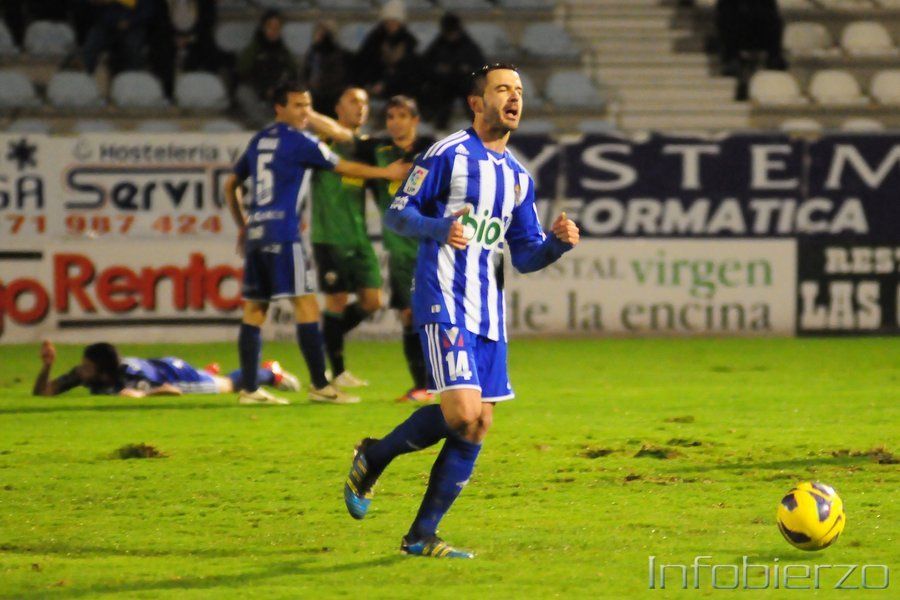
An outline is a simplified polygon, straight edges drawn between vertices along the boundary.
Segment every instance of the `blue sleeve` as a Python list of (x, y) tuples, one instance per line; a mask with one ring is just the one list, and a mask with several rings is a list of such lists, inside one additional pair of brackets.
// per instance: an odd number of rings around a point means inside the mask
[(432, 239), (440, 243), (446, 242), (454, 217), (427, 216), (436, 213), (436, 202), (441, 199), (445, 199), (449, 189), (451, 169), (449, 159), (442, 155), (426, 157), (420, 155), (416, 160), (404, 183), (398, 190), (392, 203), (385, 213), (384, 222), (390, 229), (401, 235), (409, 237)]
[(341, 158), (316, 136), (305, 132), (299, 132), (295, 142), (295, 160), (302, 165), (320, 169), (333, 170)]
[(527, 188), (524, 192), (524, 198), (513, 210), (511, 222), (506, 234), (506, 240), (510, 250), (512, 264), (519, 272), (526, 273), (539, 270), (551, 264), (560, 258), (562, 254), (572, 249), (572, 245), (561, 241), (554, 235), (547, 236), (543, 231), (539, 221), (535, 205), (533, 180), (527, 175), (520, 178), (520, 185)]

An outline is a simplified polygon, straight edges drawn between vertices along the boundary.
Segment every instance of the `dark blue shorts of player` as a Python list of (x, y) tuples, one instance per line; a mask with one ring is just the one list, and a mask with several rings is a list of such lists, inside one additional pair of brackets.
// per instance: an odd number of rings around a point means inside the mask
[(263, 302), (283, 298), (290, 298), (315, 293), (315, 276), (312, 269), (312, 264), (302, 244), (296, 241), (295, 243), (278, 243), (248, 248), (245, 259), (243, 277), (242, 295), (244, 299)]
[(494, 341), (457, 326), (443, 323), (424, 324), (420, 329), (420, 337), (423, 345), (429, 379), (429, 391), (438, 393), (450, 389), (470, 388), (480, 390), (483, 402), (494, 402), (512, 399), (514, 395), (508, 376), (507, 363), (507, 343), (503, 341)]
[(180, 389), (183, 393), (196, 394), (214, 394), (218, 392), (218, 385), (213, 376), (206, 372), (200, 371), (180, 358), (171, 356), (161, 358), (145, 359), (126, 357), (122, 359), (121, 368), (124, 383), (126, 387), (146, 390), (166, 384), (172, 385)]

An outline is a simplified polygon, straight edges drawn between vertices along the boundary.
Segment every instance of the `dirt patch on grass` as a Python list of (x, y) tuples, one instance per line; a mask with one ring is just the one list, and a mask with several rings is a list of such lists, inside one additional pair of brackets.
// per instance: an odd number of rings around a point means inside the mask
[(900, 464), (900, 459), (883, 446), (878, 446), (866, 451), (853, 451), (846, 449), (837, 450), (830, 453), (835, 457), (866, 457), (870, 458), (875, 462), (879, 464)]
[(579, 456), (591, 459), (594, 459), (607, 456), (615, 451), (613, 449), (609, 448), (586, 446), (579, 454)]
[(666, 418), (664, 422), (673, 423), (691, 423), (695, 422), (695, 417), (691, 415), (686, 415), (684, 416), (679, 416)]
[(671, 448), (670, 448), (644, 444), (641, 448), (634, 456), (636, 458), (647, 457), (659, 459), (672, 459), (681, 456), (681, 453)]
[(128, 444), (117, 449), (113, 454), (113, 458), (119, 459), (150, 458), (164, 458), (168, 455), (153, 446), (143, 443), (138, 444)]
[(686, 447), (698, 447), (703, 445), (703, 443), (699, 441), (695, 440), (690, 440), (682, 438), (672, 438), (666, 443), (671, 446)]

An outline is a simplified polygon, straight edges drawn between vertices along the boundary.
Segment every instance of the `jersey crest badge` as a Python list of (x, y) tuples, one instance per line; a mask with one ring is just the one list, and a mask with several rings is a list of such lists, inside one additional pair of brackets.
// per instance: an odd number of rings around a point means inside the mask
[(424, 181), (428, 174), (428, 170), (420, 166), (415, 166), (411, 172), (403, 189), (404, 193), (411, 195), (415, 195), (419, 192)]

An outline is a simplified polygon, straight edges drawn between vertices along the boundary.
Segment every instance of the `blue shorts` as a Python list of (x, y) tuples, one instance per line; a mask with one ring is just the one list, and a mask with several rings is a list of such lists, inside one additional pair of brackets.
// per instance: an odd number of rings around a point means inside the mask
[(277, 243), (247, 248), (244, 265), (242, 295), (247, 300), (265, 302), (281, 298), (291, 298), (315, 293), (315, 277), (312, 271), (312, 265), (302, 244), (297, 242), (294, 243)]
[(420, 335), (426, 360), (429, 382), (429, 391), (436, 393), (451, 389), (468, 388), (480, 390), (483, 402), (494, 402), (512, 399), (514, 395), (508, 376), (507, 353), (507, 343), (503, 341), (494, 341), (454, 325), (443, 323), (430, 323), (420, 327)]
[(200, 371), (179, 357), (169, 357), (145, 359), (126, 357), (122, 359), (121, 366), (125, 387), (147, 390), (166, 384), (173, 385), (185, 393), (196, 394), (213, 394), (218, 393), (218, 384), (212, 375), (204, 371)]

